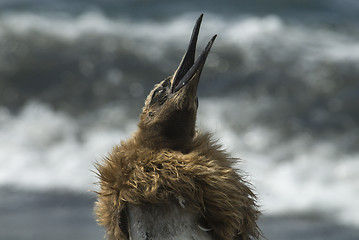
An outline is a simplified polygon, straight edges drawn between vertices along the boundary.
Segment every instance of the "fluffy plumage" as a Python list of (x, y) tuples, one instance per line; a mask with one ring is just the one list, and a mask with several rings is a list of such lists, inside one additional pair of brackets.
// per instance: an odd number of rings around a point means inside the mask
[(232, 167), (233, 161), (227, 154), (220, 150), (218, 145), (213, 143), (208, 134), (198, 134), (193, 140), (188, 153), (184, 153), (167, 149), (159, 149), (143, 148), (136, 132), (133, 137), (117, 146), (103, 164), (98, 166), (99, 175), (101, 180), (101, 188), (96, 206), (96, 212), (99, 223), (107, 228), (108, 237), (112, 240), (123, 240), (128, 239), (125, 232), (119, 227), (127, 220), (120, 215), (128, 203), (138, 204), (151, 203), (167, 203), (177, 198), (181, 198), (185, 200), (187, 208), (193, 213), (204, 217), (208, 224), (213, 230), (216, 239), (230, 240), (235, 239), (258, 239), (260, 234), (256, 221), (259, 214), (255, 202), (255, 196), (247, 184)]

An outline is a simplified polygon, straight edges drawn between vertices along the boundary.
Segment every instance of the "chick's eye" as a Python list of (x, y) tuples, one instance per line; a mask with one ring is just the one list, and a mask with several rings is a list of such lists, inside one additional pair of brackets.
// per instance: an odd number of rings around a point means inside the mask
[(153, 94), (152, 99), (157, 97), (161, 96), (163, 92), (163, 88), (158, 88), (160, 89), (156, 89)]
[(151, 101), (150, 105), (151, 104), (156, 104), (156, 103), (161, 105), (167, 100), (166, 91), (161, 87), (157, 89), (153, 92), (153, 93)]

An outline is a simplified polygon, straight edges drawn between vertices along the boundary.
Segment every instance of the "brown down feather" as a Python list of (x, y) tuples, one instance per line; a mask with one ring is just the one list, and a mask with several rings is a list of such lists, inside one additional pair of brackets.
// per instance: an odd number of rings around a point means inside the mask
[(190, 144), (191, 148), (185, 153), (168, 149), (156, 149), (145, 147), (141, 144), (139, 131), (129, 140), (121, 142), (119, 146), (114, 147), (113, 151), (103, 163), (97, 165), (100, 181), (100, 189), (95, 209), (99, 224), (105, 227), (107, 231), (107, 235), (110, 240), (128, 240), (126, 233), (121, 230), (121, 221), (127, 221), (120, 217), (127, 203), (141, 204), (146, 202), (155, 203), (165, 203), (179, 198), (184, 199), (189, 210), (205, 219), (213, 230), (215, 239), (227, 240), (238, 239), (244, 240), (259, 239), (260, 231), (256, 223), (259, 213), (256, 204), (256, 197), (247, 183), (232, 166), (234, 161), (224, 151), (220, 150), (220, 146), (210, 139), (209, 134), (197, 133)]

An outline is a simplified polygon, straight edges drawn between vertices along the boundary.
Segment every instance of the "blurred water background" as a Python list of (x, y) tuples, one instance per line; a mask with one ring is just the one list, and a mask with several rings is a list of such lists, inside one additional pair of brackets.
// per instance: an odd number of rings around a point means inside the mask
[(135, 129), (144, 99), (152, 86), (175, 70), (185, 50), (195, 21), (201, 12), (205, 14), (199, 39), (198, 52), (203, 48), (212, 35), (218, 34), (202, 75), (199, 90), (199, 103), (198, 129), (212, 132), (232, 155), (242, 159), (237, 166), (245, 171), (256, 190), (263, 215), (260, 224), (266, 237), (271, 240), (300, 239), (359, 239), (359, 27), (359, 0), (267, 0), (216, 1), (112, 0), (0, 0), (0, 240), (37, 239), (102, 239), (104, 231), (96, 225), (92, 211), (94, 195), (91, 191), (98, 189), (93, 164), (100, 160), (121, 140), (127, 138)]

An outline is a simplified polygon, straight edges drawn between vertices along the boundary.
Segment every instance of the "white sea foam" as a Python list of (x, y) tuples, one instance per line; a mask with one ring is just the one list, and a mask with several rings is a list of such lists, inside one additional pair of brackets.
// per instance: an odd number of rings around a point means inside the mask
[[(200, 43), (205, 42), (214, 34), (220, 35), (216, 42), (217, 48), (223, 46), (232, 47), (233, 51), (244, 52), (248, 58), (255, 62), (252, 66), (256, 66), (263, 56), (258, 52), (265, 48), (271, 53), (272, 61), (285, 61), (289, 55), (295, 54), (305, 62), (319, 61), (323, 60), (330, 61), (359, 61), (359, 44), (357, 36), (339, 32), (284, 22), (280, 17), (273, 15), (263, 17), (251, 16), (243, 16), (228, 19), (212, 14), (206, 14), (200, 37)], [(68, 41), (73, 41), (85, 36), (115, 36), (121, 39), (121, 43), (126, 45), (126, 48), (133, 50), (140, 56), (159, 60), (171, 46), (182, 50), (188, 43), (182, 39), (188, 37), (198, 13), (193, 13), (181, 15), (165, 22), (149, 20), (136, 20), (120, 17), (111, 19), (98, 12), (92, 11), (73, 18), (59, 15), (51, 16), (38, 15), (31, 13), (11, 13), (0, 15), (0, 37), (7, 32), (18, 34), (40, 33)], [(109, 41), (102, 46), (109, 49), (119, 43)]]
[[(131, 122), (124, 123), (122, 129), (108, 129), (99, 118), (98, 125), (94, 124), (83, 130), (83, 122), (60, 112), (56, 112), (46, 105), (37, 103), (29, 103), (18, 116), (13, 116), (3, 107), (0, 112), (0, 141), (1, 145), (0, 152), (0, 186), (13, 185), (27, 189), (47, 189), (58, 188), (73, 189), (85, 191), (89, 189), (95, 189), (93, 185), (96, 181), (95, 175), (90, 172), (94, 167), (94, 161), (100, 161), (113, 148), (111, 147), (127, 136), (129, 131), (135, 127)], [(116, 110), (112, 111), (112, 116), (117, 116), (119, 111), (117, 107)], [(124, 113), (120, 113), (123, 120)]]
[[(338, 220), (344, 223), (359, 226), (359, 206), (356, 201), (359, 197), (359, 154), (348, 154), (338, 149), (339, 140), (331, 139), (318, 142), (309, 136), (305, 135), (300, 135), (291, 140), (281, 141), (278, 135), (275, 131), (264, 126), (249, 125), (245, 118), (252, 118), (254, 106), (265, 107), (271, 99), (260, 99), (255, 102), (237, 98), (230, 99), (207, 99), (201, 101), (201, 105), (198, 125), (215, 132), (215, 136), (232, 152), (234, 156), (242, 159), (238, 167), (245, 170), (248, 174), (259, 195), (261, 208), (265, 214), (315, 214)], [(245, 127), (239, 121), (244, 121), (249, 126)], [(242, 132), (232, 131), (237, 128), (242, 128)]]

